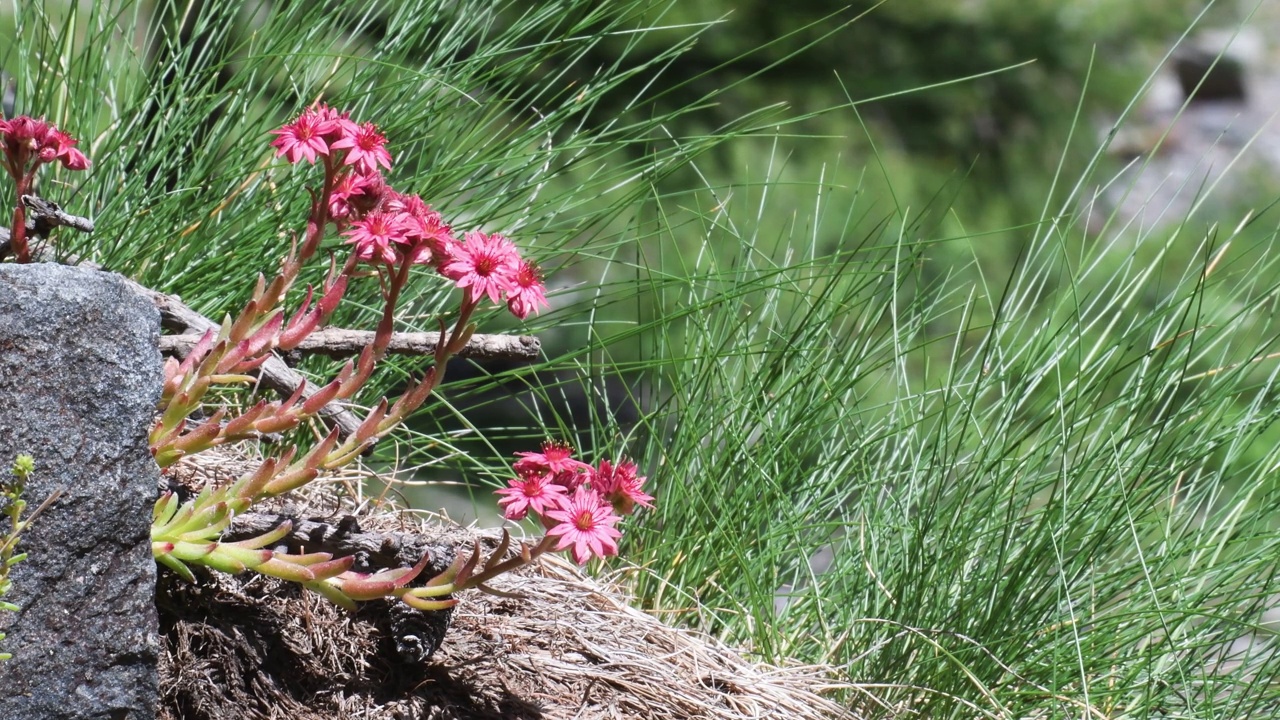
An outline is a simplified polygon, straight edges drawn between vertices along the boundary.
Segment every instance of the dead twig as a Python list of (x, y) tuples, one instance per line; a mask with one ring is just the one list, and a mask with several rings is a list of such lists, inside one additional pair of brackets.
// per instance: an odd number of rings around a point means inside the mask
[(356, 517), (348, 514), (333, 522), (305, 519), (287, 508), (279, 513), (248, 512), (237, 516), (220, 540), (233, 541), (260, 536), (277, 528), (285, 521), (291, 522), (292, 529), (281, 542), (294, 552), (325, 552), (341, 557), (355, 554), (365, 566), (380, 568), (396, 568), (411, 567), (421, 559), (423, 552), (433, 552), (433, 565), (446, 566), (452, 559), (454, 548), (449, 544), (429, 541), (420, 534), (410, 533), (366, 531), (359, 527)]
[[(504, 359), (508, 360), (531, 361), (537, 359), (541, 351), (539, 339), (531, 336), (488, 335), (478, 334), (472, 336), (455, 357), (484, 360)], [(297, 352), (340, 358), (355, 356), (374, 340), (375, 332), (340, 328), (325, 328), (312, 333), (296, 348)], [(392, 354), (413, 355), (433, 355), (439, 342), (440, 334), (433, 332), (393, 333), (387, 352)], [(160, 337), (160, 349), (163, 354), (184, 357), (199, 340), (201, 335), (187, 334)]]
[(31, 211), (29, 225), (39, 237), (47, 237), (49, 232), (55, 227), (69, 227), (80, 232), (91, 233), (94, 228), (94, 222), (90, 219), (64, 212), (58, 204), (35, 195), (22, 195), (20, 200), (27, 209)]
[[(94, 224), (91, 219), (65, 213), (58, 204), (33, 195), (24, 195), (19, 199), (28, 210), (25, 223), (29, 238), (35, 240), (48, 238), (51, 231), (57, 227), (68, 227), (83, 232), (93, 232)], [(0, 259), (8, 254), (11, 241), (11, 231), (5, 227), (0, 227)]]

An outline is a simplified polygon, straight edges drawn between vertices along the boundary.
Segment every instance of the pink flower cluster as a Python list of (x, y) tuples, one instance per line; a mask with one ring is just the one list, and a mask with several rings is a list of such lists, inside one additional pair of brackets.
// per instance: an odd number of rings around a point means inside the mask
[(382, 177), (382, 170), (390, 170), (393, 159), (385, 147), (386, 140), (373, 123), (358, 124), (330, 107), (319, 105), (302, 113), (295, 121), (273, 132), (277, 137), (270, 144), (291, 163), (323, 161), (326, 172), (326, 201), (328, 213), (361, 261), (392, 266), (405, 262), (431, 266), (464, 290), (467, 302), (474, 306), (486, 297), (495, 304), (505, 302), (514, 315), (521, 319), (547, 305), (542, 274), (536, 264), (522, 258), (513, 242), (501, 235), (469, 231), (458, 241), (447, 221), (417, 195), (405, 195), (392, 190)]
[(637, 466), (624, 460), (615, 466), (606, 460), (594, 467), (572, 458), (573, 450), (566, 444), (547, 441), (539, 453), (519, 453), (520, 459), (513, 465), (518, 477), (509, 481), (509, 487), (496, 491), (503, 498), (498, 502), (508, 520), (522, 520), (531, 511), (538, 516), (550, 537), (558, 537), (557, 551), (570, 548), (576, 563), (584, 564), (593, 557), (616, 555), (618, 551), (616, 541), (622, 534), (615, 526), (623, 515), (633, 514), (636, 505), (651, 508), (653, 497), (641, 491), (646, 478), (636, 474)]
[(30, 262), (30, 253), (26, 235), (25, 212), (22, 197), (31, 191), (37, 170), (43, 165), (58, 161), (71, 171), (88, 169), (90, 163), (84, 154), (75, 147), (77, 140), (42, 119), (35, 119), (28, 116), (18, 116), (8, 120), (0, 120), (0, 164), (15, 182), (18, 201), (13, 208), (9, 250), (20, 263)]
[(78, 141), (42, 119), (36, 119), (26, 116), (18, 116), (10, 120), (0, 120), (0, 147), (3, 153), (3, 164), (10, 175), (21, 184), (23, 177), (30, 179), (40, 165), (57, 161), (61, 162), (67, 169), (78, 171), (87, 169), (90, 164), (85, 155), (75, 147)]

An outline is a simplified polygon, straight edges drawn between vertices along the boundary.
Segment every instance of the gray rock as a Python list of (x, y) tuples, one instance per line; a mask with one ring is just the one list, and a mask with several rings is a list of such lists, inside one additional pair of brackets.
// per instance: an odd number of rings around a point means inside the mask
[[(1270, 202), (1280, 181), (1280, 124), (1275, 123), (1274, 112), (1280, 93), (1280, 73), (1276, 69), (1277, 56), (1257, 28), (1203, 32), (1176, 50), (1189, 64), (1181, 69), (1191, 74), (1179, 79), (1173, 69), (1159, 72), (1136, 110), (1116, 132), (1108, 151), (1132, 161), (1121, 173), (1105, 179), (1096, 196), (1085, 201), (1089, 232), (1099, 233), (1108, 222), (1111, 233), (1127, 242), (1116, 247), (1126, 252), (1129, 242), (1186, 222), (1194, 211), (1196, 223), (1236, 225), (1242, 207), (1261, 207)], [(1221, 54), (1223, 60), (1214, 71), (1226, 73), (1211, 79), (1191, 103), (1186, 101), (1178, 82), (1198, 82), (1209, 62)], [(1201, 62), (1200, 71), (1190, 67)], [(1222, 219), (1225, 211), (1232, 219)]]
[(1172, 60), (1184, 96), (1193, 102), (1220, 101), (1244, 102), (1247, 98), (1247, 89), (1244, 65), (1232, 58), (1192, 49), (1176, 54)]
[(1248, 78), (1260, 63), (1263, 55), (1263, 39), (1255, 27), (1238, 31), (1234, 29), (1203, 31), (1176, 49), (1173, 56), (1173, 66), (1185, 97), (1194, 102), (1225, 101), (1245, 102), (1248, 97)]
[(28, 487), (27, 500), (34, 507), (57, 488), (64, 488), (64, 496), (43, 513), (24, 536), (20, 548), (30, 556), (12, 572), (13, 590), (5, 599), (21, 605), (20, 613), (0, 613), (0, 623), (9, 636), (2, 644), (15, 658), (0, 664), (0, 718), (11, 720), (66, 718), (142, 720), (156, 717), (158, 628), (154, 601), (156, 568), (150, 552), (149, 528), (159, 475), (146, 440), (163, 377), (157, 346), (160, 319), (154, 305), (112, 274), (61, 265), (0, 265), (0, 467), (7, 468), (19, 452), (33, 454), (37, 469)]

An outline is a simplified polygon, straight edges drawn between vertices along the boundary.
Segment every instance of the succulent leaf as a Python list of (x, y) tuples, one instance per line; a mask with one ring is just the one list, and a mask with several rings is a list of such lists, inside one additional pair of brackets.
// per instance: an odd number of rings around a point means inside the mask
[(445, 610), (453, 607), (459, 602), (455, 599), (437, 600), (428, 600), (417, 597), (411, 594), (406, 594), (401, 596), (400, 600), (411, 607), (421, 611), (434, 611)]
[(172, 549), (169, 555), (185, 561), (199, 561), (217, 548), (217, 542), (198, 543), (179, 540), (172, 543)]
[(230, 545), (250, 549), (255, 549), (265, 547), (273, 544), (283, 539), (288, 535), (292, 528), (292, 522), (287, 520), (280, 524), (277, 528), (256, 537), (230, 543), (223, 543), (223, 545)]
[(193, 583), (196, 581), (195, 577), (188, 566), (171, 554), (167, 553), (159, 554), (154, 554), (154, 543), (153, 545), (153, 554), (157, 561), (168, 567), (189, 583)]
[(353, 600), (342, 593), (338, 587), (332, 584), (332, 580), (319, 581), (321, 582), (306, 583), (305, 587), (316, 592), (324, 597), (331, 602), (350, 611), (356, 610), (357, 606)]

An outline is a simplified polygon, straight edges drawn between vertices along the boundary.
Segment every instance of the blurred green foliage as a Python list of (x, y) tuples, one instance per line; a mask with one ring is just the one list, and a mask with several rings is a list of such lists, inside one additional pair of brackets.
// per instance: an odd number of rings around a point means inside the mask
[[(854, 102), (877, 130), (889, 130), (900, 146), (925, 162), (950, 169), (989, 155), (977, 168), (997, 172), (1021, 168), (1016, 159), (1071, 123), (1065, 109), (1074, 105), (1093, 64), (1087, 108), (1114, 108), (1128, 101), (1158, 55), (1191, 21), (1193, 4), (1118, 0), (986, 0), (960, 3), (949, 0), (921, 0), (880, 2), (823, 0), (783, 3), (742, 0), (712, 0), (696, 3), (676, 3), (650, 21), (680, 27), (715, 21), (667, 72), (666, 100), (674, 107), (703, 95), (709, 89), (751, 78), (698, 120), (710, 128), (764, 105), (785, 101), (800, 116)], [(841, 137), (861, 147), (847, 115), (815, 117), (799, 126), (807, 132)], [(624, 37), (598, 47), (582, 68), (588, 74), (594, 62), (605, 63)], [(644, 41), (656, 50), (665, 39), (655, 33)], [(606, 114), (621, 112), (617, 106), (600, 110)]]
[[(1163, 53), (1200, 10), (1198, 4), (1115, 0), (1033, 0), (843, 2), (820, 0), (792, 3), (715, 0), (697, 3), (677, 2), (650, 11), (647, 22), (672, 29), (635, 39), (620, 33), (597, 45), (571, 66), (543, 68), (544, 73), (562, 73), (568, 86), (589, 87), (593, 73), (627, 48), (632, 54), (659, 53), (676, 35), (698, 28), (696, 42), (663, 70), (661, 78), (640, 76), (596, 105), (590, 121), (600, 125), (689, 106), (721, 88), (732, 88), (668, 129), (672, 136), (713, 133), (758, 108), (782, 104), (777, 126), (759, 125), (755, 136), (724, 145), (662, 183), (656, 190), (669, 203), (654, 212), (667, 216), (674, 206), (697, 215), (733, 203), (754, 204), (767, 181), (776, 206), (811, 208), (817, 195), (825, 204), (858, 209), (853, 219), (825, 213), (815, 228), (801, 228), (819, 247), (834, 250), (854, 244), (894, 215), (906, 215), (916, 234), (940, 240), (982, 234), (980, 243), (939, 243), (925, 264), (943, 273), (977, 253), (985, 269), (1007, 275), (1046, 204), (1057, 205), (1068, 188), (1054, 187), (1056, 177), (1079, 178), (1097, 149), (1101, 131), (1096, 118), (1116, 115), (1133, 96)], [(759, 237), (790, 238), (798, 228), (795, 214), (762, 216), (753, 231)], [(675, 236), (683, 253), (699, 252), (706, 234), (689, 226)], [(628, 104), (641, 93), (657, 98), (637, 110)], [(691, 186), (717, 190), (714, 194), (684, 195)], [(1217, 14), (1225, 21), (1235, 21), (1224, 8)]]

